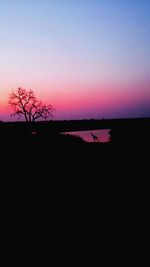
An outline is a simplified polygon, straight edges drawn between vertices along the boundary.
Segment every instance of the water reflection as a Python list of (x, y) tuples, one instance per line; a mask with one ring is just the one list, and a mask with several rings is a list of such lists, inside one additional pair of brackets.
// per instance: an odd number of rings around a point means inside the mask
[(105, 129), (103, 130), (98, 130), (78, 131), (70, 132), (66, 132), (63, 134), (67, 134), (79, 136), (82, 138), (83, 138), (84, 141), (89, 142), (100, 142), (104, 143), (105, 142), (109, 142), (110, 140), (110, 133), (109, 135), (110, 129)]

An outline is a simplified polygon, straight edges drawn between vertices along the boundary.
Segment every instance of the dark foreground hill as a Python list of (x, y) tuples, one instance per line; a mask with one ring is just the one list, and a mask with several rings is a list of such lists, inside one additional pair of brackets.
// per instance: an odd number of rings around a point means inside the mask
[[(0, 123), (0, 141), (1, 155), (7, 155), (7, 160), (26, 161), (28, 166), (32, 166), (31, 164), (33, 161), (45, 164), (52, 166), (56, 163), (62, 165), (64, 160), (64, 166), (71, 164), (74, 166), (79, 165), (83, 163), (87, 164), (87, 168), (93, 165), (96, 170), (99, 165), (101, 169), (105, 164), (113, 162), (121, 161), (121, 159), (136, 158), (137, 160), (149, 153), (150, 143), (150, 119), (125, 119), (119, 120), (92, 120), (70, 121), (60, 121), (40, 122), (32, 124), (28, 124), (21, 122)], [(110, 129), (111, 139), (109, 143), (86, 143), (80, 137), (60, 134), (61, 132), (65, 132), (81, 130), (92, 130), (95, 129)]]
[(111, 142), (116, 144), (119, 143), (123, 145), (129, 143), (131, 144), (137, 142), (137, 145), (145, 142), (149, 143), (150, 129), (150, 118), (143, 118), (141, 119), (128, 119), (96, 120), (82, 120), (64, 121), (60, 121), (38, 122), (34, 123), (14, 122), (0, 123), (0, 142), (5, 143), (9, 142), (13, 144), (13, 140), (20, 142), (22, 140), (26, 141), (30, 140), (31, 142), (35, 140), (40, 143), (40, 142), (55, 143), (57, 146), (57, 143), (63, 143), (67, 145), (69, 143), (81, 142), (81, 139), (68, 136), (66, 137), (59, 134), (65, 132), (90, 130), (103, 129), (110, 129), (111, 138)]
[[(149, 153), (150, 149), (149, 140), (149, 120), (131, 120), (125, 121), (120, 121), (102, 122), (97, 121), (77, 122), (68, 122), (40, 123), (32, 125), (27, 125), (23, 123), (5, 123), (0, 125), (0, 176), (2, 201), (5, 208), (6, 214), (11, 209), (12, 215), (9, 221), (14, 217), (15, 209), (20, 220), (20, 215), (23, 210), (23, 219), (26, 212), (31, 219), (33, 214), (37, 213), (37, 220), (44, 220), (44, 224), (50, 217), (50, 222), (55, 219), (55, 224), (59, 227), (63, 225), (63, 217), (67, 218), (67, 222), (74, 221), (77, 217), (79, 225), (82, 217), (86, 214), (88, 220), (92, 221), (94, 217), (94, 226), (100, 217), (99, 226), (103, 219), (108, 228), (112, 227), (114, 218), (117, 218), (117, 225), (128, 216), (129, 220), (136, 210), (143, 210), (147, 201), (149, 186)], [(81, 129), (95, 129), (96, 125), (103, 128), (107, 128), (111, 129), (112, 142), (106, 143), (86, 143), (80, 138), (61, 135), (61, 131), (77, 130), (79, 124)]]

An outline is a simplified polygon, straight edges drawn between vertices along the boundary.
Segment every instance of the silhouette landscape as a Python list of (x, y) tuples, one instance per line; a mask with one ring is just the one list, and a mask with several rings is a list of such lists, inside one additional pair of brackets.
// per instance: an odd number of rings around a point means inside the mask
[[(120, 240), (125, 244), (137, 239), (141, 230), (142, 236), (146, 227), (137, 226), (141, 218), (145, 222), (143, 212), (148, 218), (148, 209), (146, 205), (149, 201), (149, 183), (150, 121), (150, 0), (0, 0), (0, 174), (1, 194), (2, 224), (5, 237), (4, 244), (12, 248), (11, 241), (16, 249), (17, 233), (19, 238), (18, 244), (33, 244), (30, 240), (47, 239), (52, 244), (54, 235), (54, 247), (67, 244), (67, 234), (69, 238), (69, 243), (80, 244), (80, 240), (89, 241), (90, 233), (94, 240), (102, 233), (104, 237), (104, 248), (107, 253), (106, 260), (109, 254), (105, 244), (111, 248), (118, 243), (123, 252)], [(70, 260), (71, 256), (65, 253), (66, 259)], [(120, 258), (120, 254), (114, 253), (116, 259)], [(44, 242), (44, 247), (49, 248), (48, 242)], [(136, 212), (136, 220), (131, 222)], [(22, 255), (12, 255), (20, 259)], [(118, 231), (119, 241), (115, 237)], [(97, 251), (99, 247), (95, 241)], [(92, 267), (95, 260), (92, 258)]]
[(149, 29), (149, 15), (150, 7), (148, 1), (98, 1), (94, 0), (80, 1), (68, 1), (64, 0), (52, 1), (34, 1), (30, 4), (24, 0), (17, 5), (10, 1), (1, 1), (0, 6), (1, 44), (0, 42), (1, 59), (0, 70), (1, 74), (0, 89), (0, 143), (2, 154), (8, 159), (21, 162), (34, 162), (38, 166), (43, 163), (49, 165), (61, 164), (61, 161), (65, 160), (65, 166), (71, 163), (75, 165), (85, 161), (88, 167), (94, 165), (93, 171), (99, 166), (120, 160), (127, 152), (129, 158), (145, 155), (144, 150), (148, 151), (150, 143), (150, 96), (149, 65), (150, 60), (148, 42), (150, 38)]

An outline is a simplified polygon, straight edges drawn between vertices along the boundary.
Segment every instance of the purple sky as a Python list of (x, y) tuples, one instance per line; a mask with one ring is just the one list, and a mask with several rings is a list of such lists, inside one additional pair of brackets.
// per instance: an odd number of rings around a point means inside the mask
[(56, 110), (54, 119), (65, 119), (127, 117), (139, 117), (150, 116), (150, 51), (149, 47), (150, 41), (150, 0), (144, 0), (61, 0), (0, 0), (0, 75), (0, 120), (11, 120), (10, 111), (7, 106), (8, 96), (12, 89), (15, 89), (20, 86), (34, 91), (38, 98), (52, 104)]

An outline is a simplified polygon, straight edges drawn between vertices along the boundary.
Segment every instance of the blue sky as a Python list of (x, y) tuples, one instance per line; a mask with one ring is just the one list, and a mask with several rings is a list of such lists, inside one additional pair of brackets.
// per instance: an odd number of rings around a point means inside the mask
[[(107, 117), (116, 116), (146, 116), (150, 114), (147, 108), (147, 103), (150, 99), (150, 92), (149, 88), (150, 82), (150, 51), (149, 47), (150, 39), (150, 0), (144, 0), (40, 0), (0, 0), (0, 71), (1, 75), (0, 88), (0, 105), (3, 109), (1, 117), (5, 116), (4, 106), (7, 101), (9, 90), (18, 86), (27, 87), (31, 87), (39, 97), (49, 101), (56, 106), (57, 111), (56, 118), (69, 118), (69, 113), (73, 118), (88, 117), (92, 116), (97, 117), (102, 115)], [(145, 104), (145, 114), (143, 111)], [(115, 108), (118, 104), (118, 110)]]

